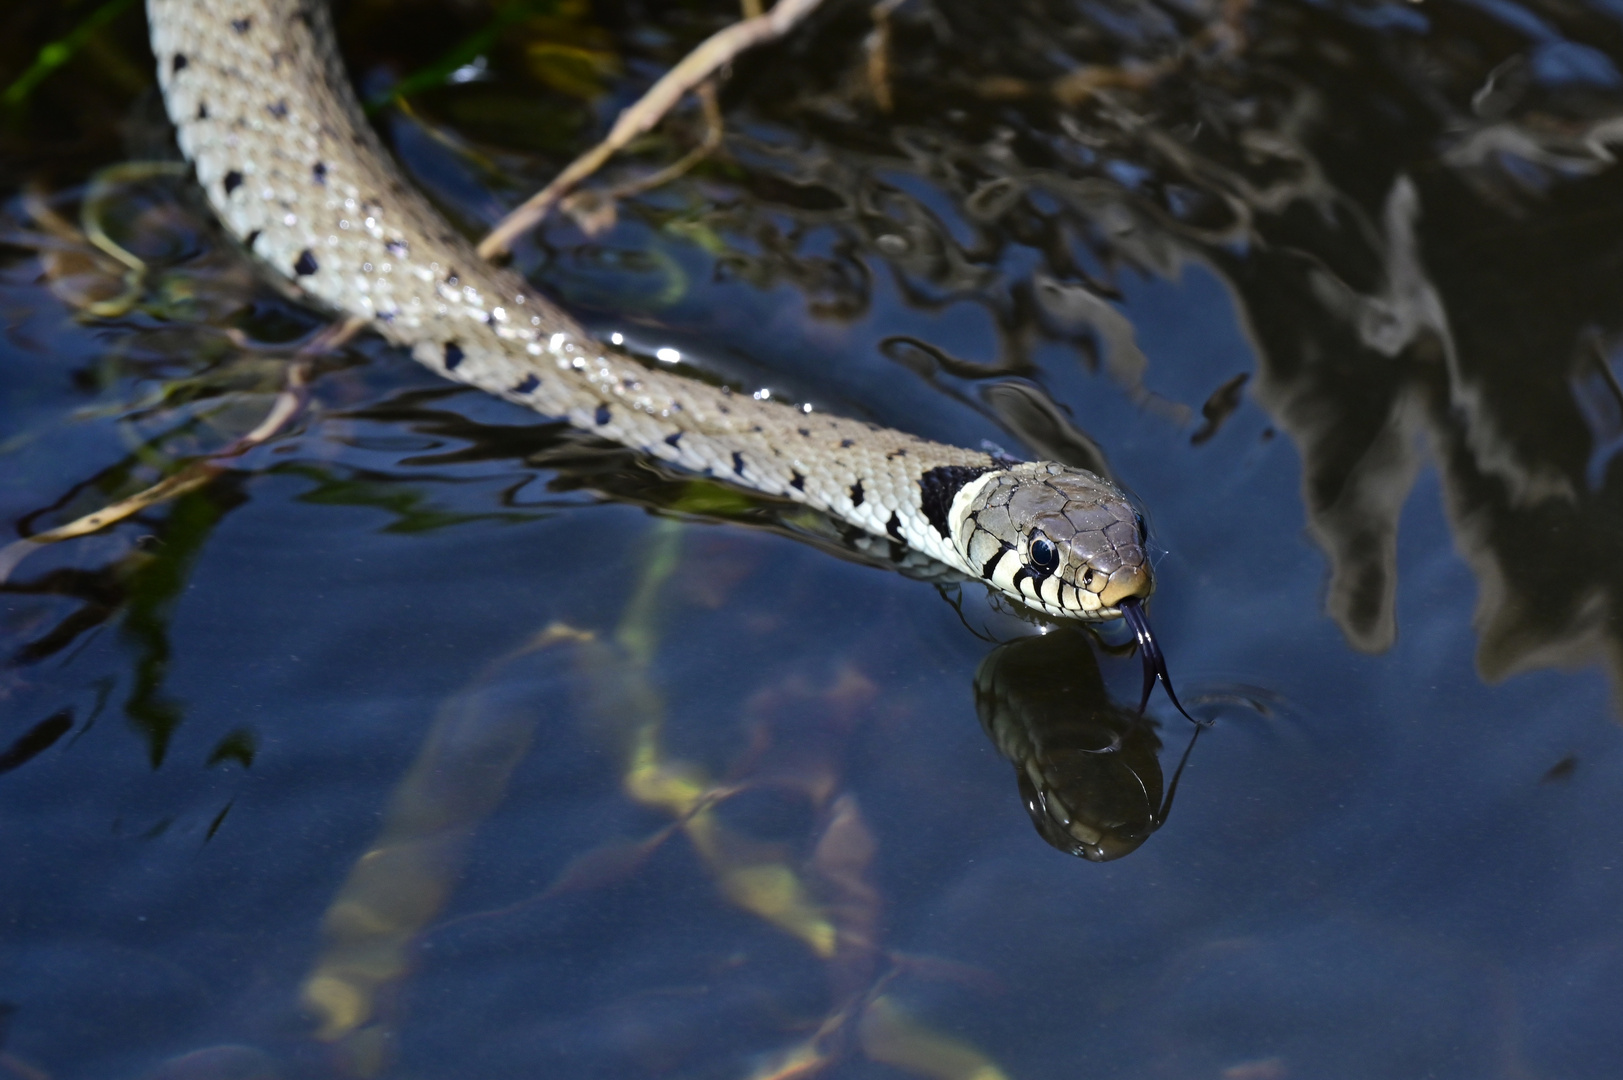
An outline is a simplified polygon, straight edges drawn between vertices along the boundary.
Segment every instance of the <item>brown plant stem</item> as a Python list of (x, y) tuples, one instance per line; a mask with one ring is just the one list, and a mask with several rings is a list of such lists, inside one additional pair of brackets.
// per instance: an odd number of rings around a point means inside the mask
[(782, 37), (818, 7), (822, 0), (780, 0), (769, 12), (731, 24), (704, 41), (654, 84), (637, 102), (622, 111), (607, 137), (568, 165), (553, 181), (503, 218), (478, 246), (479, 254), (488, 259), (506, 258), (516, 237), (539, 224), (560, 199), (636, 137), (652, 129), (686, 94), (697, 89), (743, 52)]

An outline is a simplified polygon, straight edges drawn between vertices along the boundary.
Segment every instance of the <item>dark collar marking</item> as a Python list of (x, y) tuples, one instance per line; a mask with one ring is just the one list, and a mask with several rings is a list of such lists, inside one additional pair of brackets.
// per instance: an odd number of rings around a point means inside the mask
[(990, 472), (999, 471), (997, 466), (976, 467), (968, 466), (940, 466), (924, 472), (920, 479), (922, 509), (927, 519), (945, 540), (950, 540), (949, 513), (954, 497), (970, 482)]

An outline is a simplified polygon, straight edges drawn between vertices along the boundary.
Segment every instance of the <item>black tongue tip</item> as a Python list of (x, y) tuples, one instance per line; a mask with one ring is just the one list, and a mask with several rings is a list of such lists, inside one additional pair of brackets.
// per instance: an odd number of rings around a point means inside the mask
[(1210, 726), (1210, 722), (1197, 720), (1186, 711), (1179, 701), (1168, 673), (1164, 657), (1139, 599), (1135, 597), (1121, 602), (1120, 606), (1124, 619), (1134, 632), (1140, 647), (1143, 666), (1143, 687), (1139, 713), (1144, 713), (1157, 679), (1162, 683), (1169, 698), (1179, 713), (1191, 722), (1201, 727)]

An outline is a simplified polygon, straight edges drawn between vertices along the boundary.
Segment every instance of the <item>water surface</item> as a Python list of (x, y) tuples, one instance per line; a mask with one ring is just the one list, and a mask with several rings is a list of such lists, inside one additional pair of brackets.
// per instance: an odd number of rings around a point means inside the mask
[[(536, 284), (638, 349), (674, 348), (719, 379), (956, 443), (1107, 466), (1145, 503), (1159, 554), (1153, 617), (1185, 702), (1214, 725), (1192, 752), (1166, 824), (1120, 860), (1090, 864), (1044, 844), (976, 707), (976, 677), (997, 641), (1033, 632), (982, 596), (888, 569), (820, 519), (655, 466), (435, 377), (367, 337), (317, 361), (308, 404), (290, 427), (197, 486), (106, 531), (31, 552), (0, 588), (0, 1071), (21, 1077), (1221, 1077), (1607, 1077), (1623, 1049), (1623, 745), (1618, 720), (1623, 222), (1623, 10), (1610, 3), (903, 3), (881, 26), (862, 4), (833, 3), (785, 44), (737, 63), (722, 89), (724, 152), (671, 184), (616, 202), (613, 220), (556, 214), (517, 257)], [(10, 540), (51, 529), (175, 474), (254, 427), (324, 316), (285, 294), (218, 231), (182, 172), (122, 165), (178, 158), (155, 98), (140, 11), (120, 7), (4, 117), (0, 513)], [(355, 0), (339, 16), (356, 84), (383, 102), (374, 118), (417, 182), (474, 236), (591, 142), (654, 78), (738, 12), (725, 3), (489, 6)], [(1139, 667), (1110, 628), (1069, 671), (1080, 714), (1136, 705)], [(18, 3), (0, 65), (7, 84), (97, 8)], [(701, 111), (686, 107), (595, 182), (599, 193), (678, 158), (703, 137)], [(1163, 781), (1170, 780), (1190, 727), (1156, 696)], [(140, 258), (137, 276), (86, 241), (88, 221)]]

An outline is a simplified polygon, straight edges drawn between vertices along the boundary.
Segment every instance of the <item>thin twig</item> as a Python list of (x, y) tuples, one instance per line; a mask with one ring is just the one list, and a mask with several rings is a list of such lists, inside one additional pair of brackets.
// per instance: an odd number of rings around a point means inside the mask
[(505, 217), (478, 246), (479, 253), (489, 260), (507, 257), (516, 237), (540, 223), (560, 198), (603, 165), (606, 160), (638, 136), (653, 128), (688, 92), (695, 90), (744, 51), (780, 38), (818, 7), (822, 0), (781, 0), (767, 13), (732, 24), (708, 38), (654, 84), (640, 100), (622, 112), (606, 138), (566, 167), (552, 182)]
[(881, 0), (870, 10), (874, 28), (863, 42), (867, 55), (867, 75), (870, 91), (878, 107), (882, 112), (889, 113), (894, 109), (894, 101), (890, 86), (890, 74), (891, 14), (906, 0)]
[[(53, 208), (46, 193), (30, 184), (22, 194), (21, 203), (24, 214), (50, 238), (49, 242), (29, 243), (22, 237), (14, 237), (18, 245), (35, 249), (52, 289), (69, 304), (95, 317), (114, 318), (125, 315), (141, 296), (144, 264), (133, 267), (123, 259), (106, 252)], [(96, 300), (87, 292), (67, 296), (57, 289), (57, 282), (88, 272), (94, 273), (96, 280), (119, 281), (123, 289), (117, 294)]]
[(720, 147), (725, 130), (714, 80), (699, 84), (696, 91), (701, 100), (706, 123), (705, 135), (701, 143), (677, 161), (649, 175), (631, 180), (606, 190), (603, 194), (606, 199), (621, 199), (658, 187), (678, 178)]
[(312, 355), (335, 348), (366, 323), (352, 318), (316, 336), (289, 365), (284, 386), (261, 424), (223, 449), (186, 465), (181, 470), (126, 498), (60, 526), (0, 547), (0, 583), (4, 583), (19, 563), (36, 550), (49, 544), (92, 534), (124, 520), (152, 506), (198, 489), (226, 471), (230, 460), (272, 438), (300, 413), (306, 401)]
[(706, 125), (705, 134), (701, 143), (675, 162), (651, 173), (605, 189), (576, 191), (561, 200), (560, 207), (589, 235), (596, 235), (613, 226), (616, 216), (616, 203), (620, 200), (663, 185), (677, 179), (721, 147), (725, 130), (714, 79), (700, 85), (696, 92), (702, 102)]
[(1175, 53), (1144, 64), (1113, 66), (1086, 66), (1059, 78), (1050, 87), (1051, 93), (1067, 108), (1078, 107), (1101, 90), (1116, 88), (1141, 91), (1149, 88), (1205, 50), (1210, 49), (1223, 56), (1232, 57), (1243, 48), (1245, 41), (1243, 20), (1251, 5), (1251, 0), (1225, 0), (1219, 14)]
[[(976, 81), (976, 90), (984, 98), (1000, 101), (1012, 101), (1030, 99), (1048, 93), (1067, 109), (1074, 109), (1103, 92), (1116, 89), (1146, 91), (1186, 64), (1203, 56), (1227, 59), (1236, 57), (1247, 44), (1243, 20), (1254, 0), (1224, 0), (1217, 16), (1170, 54), (1151, 61), (1129, 61), (1116, 65), (1085, 65), (1053, 80), (1046, 85), (1011, 76), (989, 76)], [(870, 54), (870, 70), (876, 60)]]
[(146, 262), (113, 239), (106, 231), (102, 223), (109, 203), (126, 185), (155, 177), (177, 177), (186, 174), (187, 166), (179, 162), (138, 160), (114, 165), (101, 170), (93, 177), (81, 206), (80, 221), (84, 236), (90, 243), (139, 276), (149, 269)]

